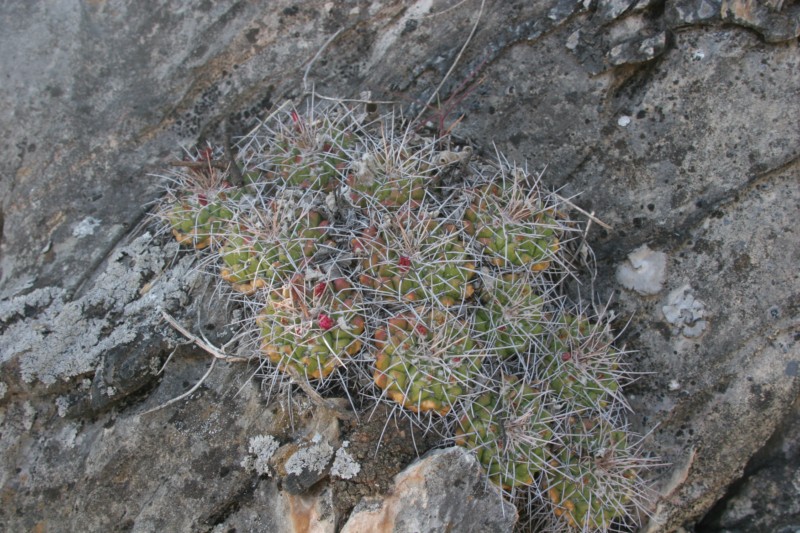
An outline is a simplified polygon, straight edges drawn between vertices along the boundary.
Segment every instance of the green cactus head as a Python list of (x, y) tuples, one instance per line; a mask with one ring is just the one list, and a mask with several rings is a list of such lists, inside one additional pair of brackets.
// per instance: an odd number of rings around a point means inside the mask
[(249, 295), (258, 290), (288, 281), (294, 274), (303, 272), (318, 252), (333, 245), (330, 233), (330, 223), (320, 211), (306, 209), (273, 201), (257, 210), (252, 210), (241, 216), (238, 224), (230, 226), (225, 234), (220, 254), (223, 264), (220, 270), (221, 277), (230, 283), (235, 290)]
[(359, 294), (353, 288), (349, 281), (343, 278), (318, 282), (312, 286), (298, 274), (279, 291), (271, 291), (258, 319), (261, 337), (261, 350), (272, 364), (293, 376), (308, 379), (320, 379), (328, 377), (335, 369), (346, 364), (361, 350), (366, 326)]
[(352, 249), (361, 259), (360, 283), (374, 291), (377, 297), (399, 302), (411, 302), (448, 307), (459, 305), (474, 294), (475, 263), (455, 227), (447, 222), (420, 215), (408, 214), (395, 218), (395, 225), (379, 229), (373, 225), (352, 240)]
[(473, 450), (492, 481), (507, 491), (532, 486), (550, 459), (550, 446), (553, 441), (552, 418), (546, 409), (543, 393), (538, 389), (514, 376), (504, 376), (498, 387), (462, 402), (463, 412), (457, 424), (455, 443)]
[[(232, 187), (225, 178), (225, 174), (210, 166), (206, 168), (188, 168), (180, 167), (172, 176), (176, 189), (171, 189), (158, 211), (158, 216), (167, 222), (176, 240), (181, 244), (191, 245), (198, 249), (203, 249), (215, 243), (224, 232), (225, 226), (233, 220), (245, 195), (241, 189)], [(202, 160), (188, 162), (202, 164)]]
[(463, 213), (463, 227), (472, 236), (483, 255), (486, 263), (505, 269), (527, 269), (534, 272), (546, 271), (556, 260), (566, 226), (558, 222), (554, 202), (541, 195), (538, 187), (528, 185), (527, 174), (513, 167), (507, 176), (504, 172), (499, 179), (474, 188), (468, 194), (468, 205)]
[(536, 290), (537, 286), (531, 274), (525, 271), (501, 273), (487, 271), (480, 272), (481, 284), (480, 299), (481, 305), (476, 307), (476, 332), (491, 350), (504, 360), (515, 360), (523, 365), (528, 365), (529, 353), (541, 338), (545, 330), (545, 306), (548, 295)]
[(563, 311), (555, 314), (544, 342), (537, 374), (547, 383), (557, 399), (565, 404), (566, 409), (577, 411), (606, 409), (613, 403), (621, 400), (620, 390), (625, 374), (621, 368), (619, 353), (614, 346), (606, 325), (599, 321), (593, 323), (589, 318), (582, 314)]
[(378, 210), (392, 212), (419, 208), (432, 190), (436, 176), (436, 166), (432, 160), (434, 153), (431, 145), (427, 143), (415, 148), (410, 145), (406, 137), (396, 138), (390, 134), (377, 140), (366, 139), (360, 159), (353, 161), (346, 180), (351, 202), (367, 211)]
[(469, 388), (482, 363), (483, 354), (473, 339), (469, 322), (442, 310), (419, 308), (413, 311), (392, 317), (375, 333), (375, 344), (377, 351), (373, 379), (377, 386), (384, 391), (387, 397), (414, 413), (435, 412), (444, 415), (449, 412), (454, 404)]
[(242, 147), (243, 156), (247, 161), (244, 174), (250, 182), (263, 182), (281, 186), (328, 192), (337, 188), (343, 177), (350, 159), (348, 152), (355, 142), (353, 126), (348, 117), (335, 118), (324, 114), (310, 117), (291, 110), (285, 120), (273, 123), (272, 135), (253, 137), (253, 142)]
[(586, 418), (570, 417), (564, 438), (555, 451), (544, 474), (543, 483), (545, 497), (553, 507), (555, 515), (570, 528), (586, 531), (608, 531), (618, 520), (634, 516), (632, 509), (642, 505), (644, 485), (638, 473), (646, 464), (637, 454), (629, 442), (630, 435), (627, 429), (618, 427), (599, 416)]

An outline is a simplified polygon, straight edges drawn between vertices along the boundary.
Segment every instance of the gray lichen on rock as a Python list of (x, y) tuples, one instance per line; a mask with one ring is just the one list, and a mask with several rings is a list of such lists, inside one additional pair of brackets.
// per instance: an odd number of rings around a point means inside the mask
[(706, 328), (707, 324), (705, 308), (705, 304), (700, 300), (696, 298), (690, 286), (686, 285), (671, 291), (667, 299), (667, 303), (662, 307), (662, 312), (669, 323), (673, 325), (677, 333), (681, 334), (686, 337), (699, 337)]
[[(65, 290), (53, 287), (35, 290), (28, 294), (2, 302), (0, 309), (0, 318), (7, 324), (0, 338), (4, 347), (0, 364), (17, 357), (22, 381), (29, 384), (37, 380), (48, 386), (77, 376), (93, 373), (102, 356), (115, 348), (134, 341), (143, 325), (156, 319), (159, 309), (173, 297), (186, 304), (185, 290), (197, 274), (192, 268), (193, 258), (188, 256), (181, 257), (160, 282), (147, 287), (147, 281), (163, 272), (169, 257), (176, 255), (177, 245), (170, 243), (163, 248), (153, 243), (150, 235), (146, 233), (113, 253), (105, 269), (86, 293), (77, 299), (68, 300)], [(129, 320), (137, 315), (146, 315), (147, 319)]]

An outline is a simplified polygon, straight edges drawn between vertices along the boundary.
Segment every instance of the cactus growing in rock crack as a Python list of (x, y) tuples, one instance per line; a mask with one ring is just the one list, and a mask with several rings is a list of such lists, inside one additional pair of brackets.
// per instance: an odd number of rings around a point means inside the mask
[(270, 291), (266, 304), (257, 318), (261, 333), (261, 350), (278, 369), (296, 373), (308, 379), (319, 379), (328, 377), (336, 368), (343, 365), (357, 354), (362, 346), (362, 337), (365, 333), (365, 318), (360, 314), (358, 294), (346, 279), (340, 278), (327, 282), (321, 281), (310, 287), (301, 276), (296, 276), (279, 291)]
[[(628, 376), (604, 319), (565, 309), (559, 286), (569, 270), (562, 248), (572, 227), (557, 196), (543, 193), (538, 180), (514, 165), (468, 162), (471, 150), (450, 151), (442, 140), (395, 133), (391, 117), (367, 125), (359, 122), (353, 110), (337, 106), (311, 109), (305, 116), (292, 109), (285, 118), (267, 122), (240, 141), (236, 162), (212, 161), (216, 153), (205, 151), (177, 174), (159, 214), (179, 242), (210, 249), (220, 275), (241, 296), (263, 366), (275, 369), (271, 376), (320, 387), (336, 372), (345, 387), (360, 387), (364, 398), (390, 402), (415, 421), (451, 434), (456, 443), (473, 451), (490, 479), (507, 494), (550, 509), (559, 529), (605, 530), (641, 506), (642, 484), (637, 468), (643, 464), (630, 442), (630, 431), (613, 421), (625, 405), (619, 389)], [(242, 188), (229, 187), (224, 169), (235, 163), (245, 179)]]
[(471, 324), (445, 311), (419, 309), (414, 312), (389, 318), (384, 326), (375, 332), (375, 346), (378, 351), (375, 362), (374, 382), (394, 401), (415, 413), (432, 411), (444, 415), (450, 411), (455, 401), (465, 393), (481, 366), (483, 353), (471, 337)]
[(555, 515), (571, 528), (586, 531), (606, 531), (630, 516), (631, 508), (641, 506), (644, 496), (639, 472), (647, 464), (637, 454), (630, 442), (631, 437), (626, 428), (615, 427), (612, 423), (598, 416), (587, 418), (570, 417), (563, 441), (555, 450), (543, 477), (543, 492)]

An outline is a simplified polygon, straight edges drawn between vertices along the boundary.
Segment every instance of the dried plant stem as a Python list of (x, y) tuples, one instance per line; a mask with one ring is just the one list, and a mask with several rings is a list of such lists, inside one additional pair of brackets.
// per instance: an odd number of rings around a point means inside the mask
[(170, 315), (166, 312), (162, 310), (162, 317), (175, 329), (189, 340), (208, 353), (212, 355), (216, 359), (220, 359), (229, 362), (246, 362), (250, 360), (248, 358), (232, 356), (226, 354), (218, 348), (192, 334), (182, 326)]
[(591, 221), (608, 230), (612, 230), (614, 228), (612, 226), (604, 222), (595, 216), (594, 217), (594, 212), (588, 212), (575, 204), (568, 199), (560, 196), (561, 195), (553, 194), (560, 201), (567, 205), (571, 208), (576, 210), (585, 216)]
[[(166, 312), (162, 310), (162, 316), (171, 326), (196, 345), (213, 356), (211, 365), (207, 371), (190, 390), (160, 405), (142, 413), (142, 415), (146, 415), (162, 409), (179, 401), (189, 396), (195, 392), (209, 376), (213, 370), (218, 359), (230, 362), (248, 362), (246, 358), (231, 356), (225, 354), (219, 349), (213, 346), (205, 340), (203, 340), (192, 334), (182, 326), (170, 315)], [(162, 367), (160, 373), (164, 368)]]
[(141, 415), (146, 415), (158, 411), (183, 399), (191, 395), (198, 389), (211, 373), (215, 366), (217, 359), (213, 358), (210, 366), (208, 370), (194, 386), (188, 391), (168, 401), (167, 402), (142, 413)]

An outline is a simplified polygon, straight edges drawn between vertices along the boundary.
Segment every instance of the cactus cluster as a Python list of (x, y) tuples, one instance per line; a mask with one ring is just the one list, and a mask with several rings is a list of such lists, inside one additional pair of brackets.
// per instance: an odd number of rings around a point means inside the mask
[(605, 319), (567, 306), (558, 291), (569, 270), (564, 248), (577, 228), (558, 196), (544, 192), (537, 178), (517, 166), (470, 159), (471, 149), (451, 150), (446, 139), (429, 139), (396, 130), (390, 116), (367, 124), (343, 104), (301, 112), (290, 110), (242, 138), (234, 162), (244, 183), (234, 188), (223, 165), (196, 164), (221, 158), (221, 152), (203, 151), (176, 172), (158, 215), (179, 242), (209, 251), (207, 264), (245, 303), (258, 350), (249, 356), (260, 357), (265, 374), (303, 381), (322, 390), (333, 376), (366, 399), (389, 402), (413, 419), (437, 426), (451, 441), (474, 452), (492, 482), (513, 498), (526, 499), (530, 508), (549, 509), (554, 530), (610, 530), (632, 520), (643, 505), (641, 469), (647, 462), (638, 455), (633, 434), (620, 422), (625, 403), (620, 390), (628, 376)]

